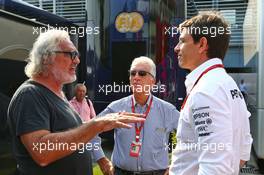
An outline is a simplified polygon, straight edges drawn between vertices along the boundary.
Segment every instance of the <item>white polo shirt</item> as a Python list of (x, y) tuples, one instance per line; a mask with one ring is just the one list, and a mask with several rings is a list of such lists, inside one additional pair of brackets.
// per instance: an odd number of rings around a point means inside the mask
[(240, 160), (249, 160), (252, 141), (249, 124), (249, 120), (250, 114), (247, 109), (244, 99), (235, 82), (226, 72), (224, 68), (215, 68), (204, 74), (193, 89), (192, 88), (199, 76), (208, 68), (217, 64), (222, 64), (221, 59), (214, 58), (205, 62), (190, 73), (186, 78), (185, 85), (189, 96), (180, 114), (177, 132), (177, 145), (172, 156), (172, 162), (170, 168), (170, 174), (175, 175), (239, 175), (239, 166)]

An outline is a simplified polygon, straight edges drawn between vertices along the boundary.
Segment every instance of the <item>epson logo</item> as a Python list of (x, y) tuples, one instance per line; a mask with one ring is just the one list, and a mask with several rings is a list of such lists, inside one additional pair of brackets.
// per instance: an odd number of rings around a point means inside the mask
[(202, 113), (194, 114), (193, 117), (195, 121), (197, 118), (201, 118), (208, 117), (210, 116), (209, 112), (203, 112), (205, 113)]

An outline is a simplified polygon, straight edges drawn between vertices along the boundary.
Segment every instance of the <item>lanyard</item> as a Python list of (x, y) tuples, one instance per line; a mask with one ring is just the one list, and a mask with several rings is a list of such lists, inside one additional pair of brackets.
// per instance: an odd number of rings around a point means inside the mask
[(187, 100), (189, 96), (189, 95), (193, 89), (197, 84), (200, 79), (208, 72), (211, 70), (215, 69), (216, 68), (224, 68), (223, 64), (218, 64), (214, 65), (208, 68), (204, 71), (203, 71), (194, 84), (188, 95), (186, 96), (181, 107), (181, 109), (182, 111), (184, 107)]
[[(144, 123), (142, 121), (139, 128), (137, 125), (137, 123), (135, 123), (135, 126), (136, 140), (134, 141), (139, 142), (140, 137), (140, 133), (143, 127)], [(144, 114), (145, 114), (145, 118), (147, 118), (148, 114), (149, 114), (153, 99), (153, 96), (152, 96), (149, 104), (147, 109), (146, 110)], [(131, 108), (133, 113), (135, 113), (135, 109), (133, 97), (131, 98), (132, 102), (132, 106)]]

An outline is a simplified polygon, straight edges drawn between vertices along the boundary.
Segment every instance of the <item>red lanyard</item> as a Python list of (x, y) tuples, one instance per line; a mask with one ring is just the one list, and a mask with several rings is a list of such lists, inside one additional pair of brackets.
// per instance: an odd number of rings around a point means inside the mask
[(196, 81), (193, 86), (189, 93), (185, 98), (181, 107), (181, 111), (183, 109), (187, 100), (189, 96), (189, 95), (193, 89), (197, 84), (198, 82), (202, 77), (203, 76), (208, 72), (213, 69), (218, 68), (224, 68), (224, 65), (222, 64), (218, 64), (214, 65), (208, 68), (203, 72), (201, 74)]
[[(140, 137), (140, 133), (143, 127), (144, 123), (142, 122), (140, 126), (141, 127), (137, 127), (137, 123), (135, 123), (135, 126), (136, 140), (134, 141), (139, 142)], [(145, 114), (145, 118), (147, 118), (148, 114), (149, 114), (153, 99), (153, 96), (152, 96), (149, 104), (147, 109), (144, 114)], [(132, 106), (131, 108), (133, 113), (135, 113), (135, 110), (134, 101), (133, 97), (131, 98), (132, 102)]]

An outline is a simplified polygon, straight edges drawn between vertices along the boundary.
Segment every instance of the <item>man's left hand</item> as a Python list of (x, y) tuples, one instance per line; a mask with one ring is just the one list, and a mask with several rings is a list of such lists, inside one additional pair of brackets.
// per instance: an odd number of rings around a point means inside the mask
[(105, 157), (102, 158), (97, 161), (97, 162), (100, 167), (100, 168), (104, 175), (114, 175), (114, 168), (111, 161), (107, 158)]
[(165, 173), (163, 174), (165, 175), (169, 175), (169, 168), (167, 168)]

